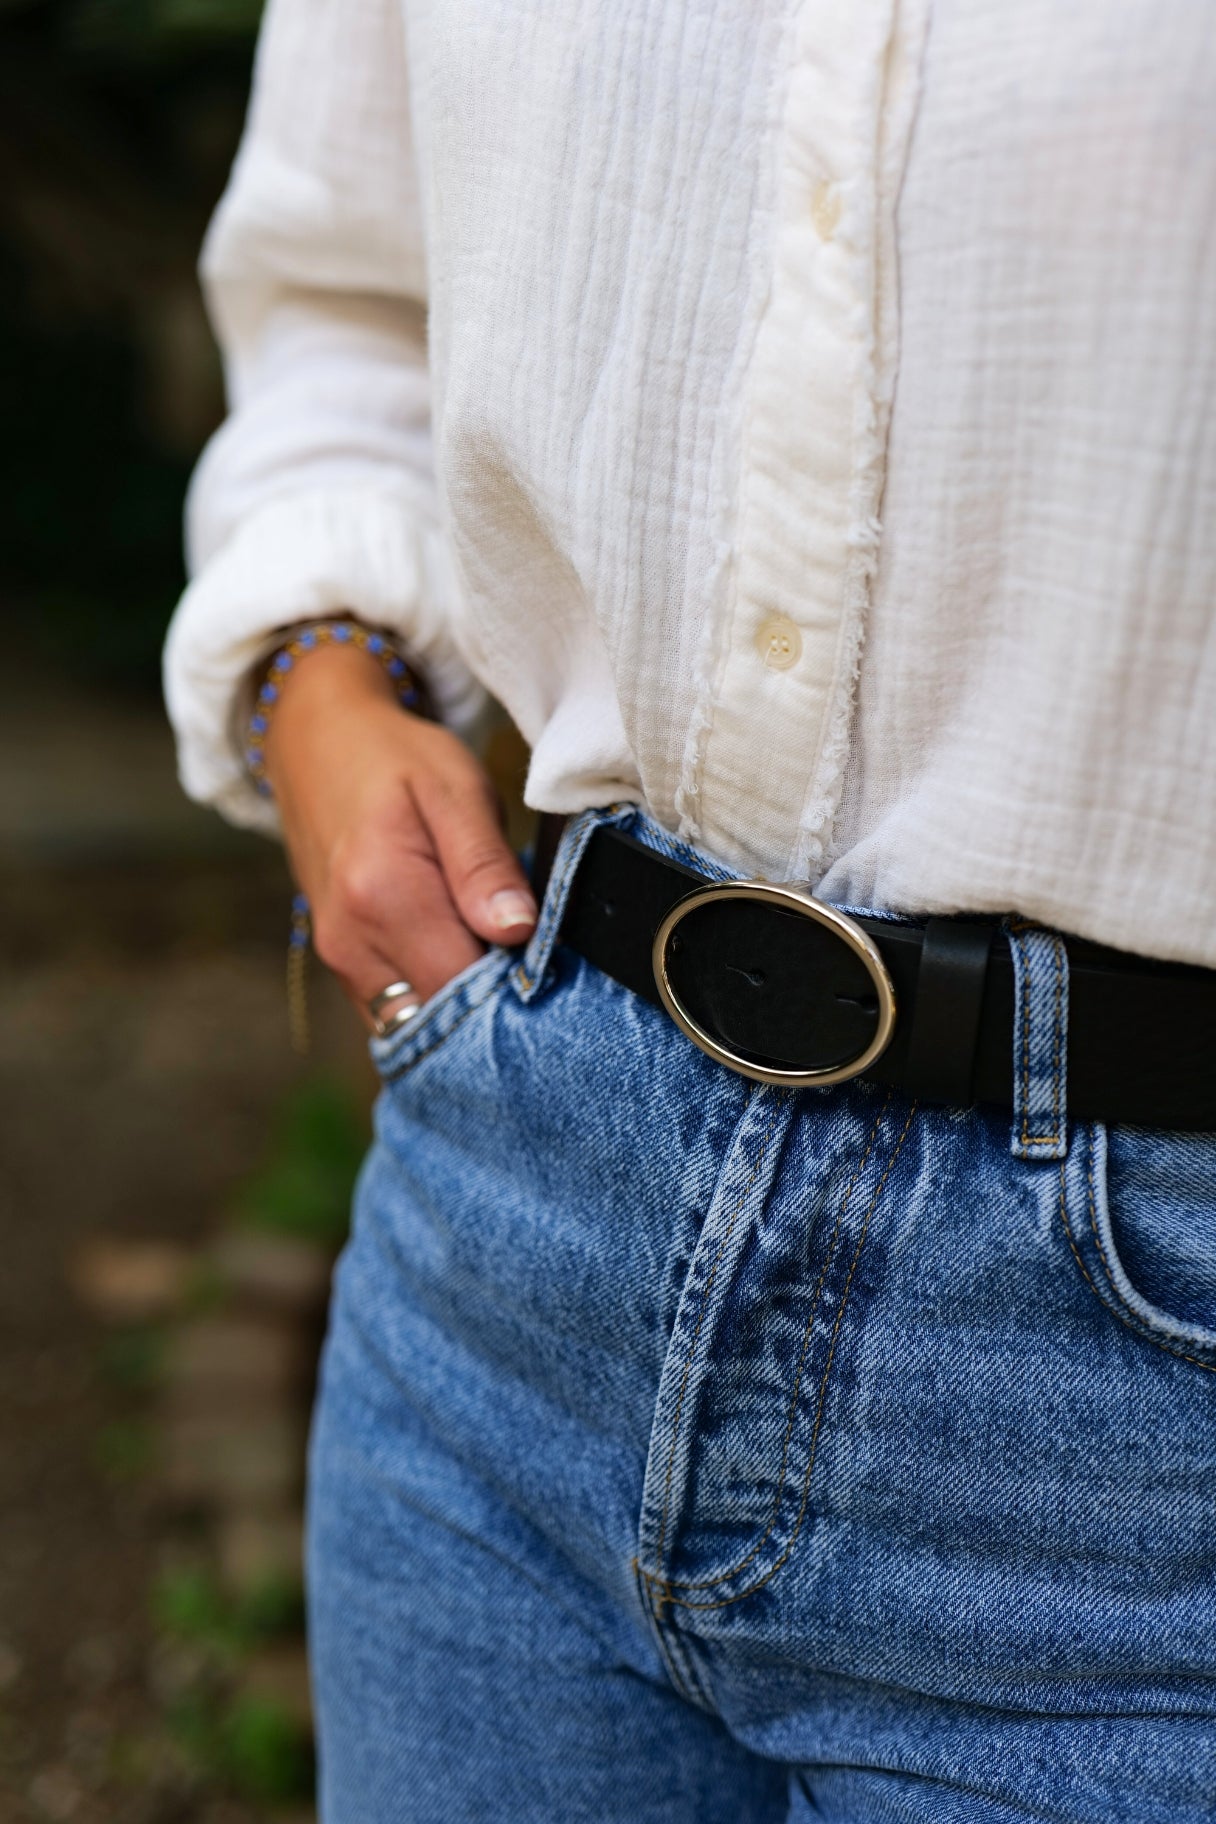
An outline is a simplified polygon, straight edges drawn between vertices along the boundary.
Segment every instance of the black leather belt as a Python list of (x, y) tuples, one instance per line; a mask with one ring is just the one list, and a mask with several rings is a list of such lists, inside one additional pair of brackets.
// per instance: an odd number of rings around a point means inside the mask
[[(1012, 1107), (1014, 983), (1009, 947), (996, 920), (931, 918), (924, 922), (843, 917), (795, 889), (766, 888), (764, 883), (714, 883), (608, 825), (594, 831), (571, 886), (559, 938), (618, 982), (671, 1013), (693, 1041), (725, 1063), (763, 1081), (825, 1084), (857, 1076), (897, 1087), (923, 1100), (961, 1107), (977, 1101)], [(1192, 1130), (1216, 1130), (1216, 971), (1130, 956), (1068, 936), (1069, 984), (1067, 1099), (1070, 1114), (1083, 1119)], [(542, 894), (561, 820), (545, 818), (533, 876)]]

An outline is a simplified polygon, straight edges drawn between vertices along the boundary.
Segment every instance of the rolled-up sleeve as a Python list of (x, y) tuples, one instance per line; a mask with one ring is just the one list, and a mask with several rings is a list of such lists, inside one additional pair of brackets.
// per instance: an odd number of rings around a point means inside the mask
[(205, 295), (224, 358), (230, 413), (207, 447), (192, 482), (186, 515), (190, 581), (171, 623), (165, 650), (165, 688), (185, 790), (237, 822), (273, 828), (274, 811), (247, 782), (241, 755), (252, 673), (286, 626), (342, 610), (394, 631), (423, 670), (441, 715), (459, 731), (471, 727), (486, 700), (451, 638), (455, 580), (440, 526), (431, 449), (430, 382), (426, 356), (425, 257), (413, 150), (401, 0), (270, 0), (260, 39), (249, 118), (230, 181), (207, 235), (201, 266)]

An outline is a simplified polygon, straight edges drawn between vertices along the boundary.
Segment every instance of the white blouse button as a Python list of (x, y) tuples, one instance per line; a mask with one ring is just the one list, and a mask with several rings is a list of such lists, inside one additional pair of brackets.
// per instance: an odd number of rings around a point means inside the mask
[(785, 615), (772, 615), (761, 624), (756, 636), (756, 647), (768, 667), (775, 670), (787, 670), (797, 663), (802, 651), (802, 637), (795, 623)]
[(842, 205), (838, 187), (828, 179), (822, 177), (812, 187), (810, 209), (812, 221), (820, 237), (825, 241), (831, 240), (839, 223)]

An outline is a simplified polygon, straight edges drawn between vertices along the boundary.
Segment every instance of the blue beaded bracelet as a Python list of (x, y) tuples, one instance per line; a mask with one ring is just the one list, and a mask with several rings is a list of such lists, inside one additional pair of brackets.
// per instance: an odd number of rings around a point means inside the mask
[(266, 769), (265, 739), (286, 678), (295, 665), (309, 653), (327, 645), (350, 645), (376, 659), (396, 686), (400, 706), (412, 710), (421, 708), (423, 699), (420, 684), (408, 664), (388, 639), (352, 621), (325, 621), (306, 627), (272, 657), (263, 683), (257, 695), (248, 730), (244, 758), (252, 783), (263, 797), (273, 796)]
[(309, 1049), (309, 1025), (307, 991), (307, 959), (311, 936), (311, 912), (308, 898), (298, 891), (292, 898), (287, 961), (287, 997), (289, 1030), (293, 1048), (298, 1055), (305, 1056)]
[[(401, 707), (412, 710), (424, 708), (423, 690), (413, 672), (389, 640), (357, 623), (342, 620), (316, 623), (304, 629), (272, 656), (250, 720), (244, 757), (251, 780), (261, 796), (273, 796), (266, 770), (265, 739), (286, 678), (302, 657), (326, 645), (350, 645), (376, 659), (394, 682)], [(311, 914), (307, 897), (299, 892), (293, 897), (287, 963), (287, 989), (289, 1025), (294, 1049), (302, 1055), (308, 1052), (307, 959), (311, 936)]]

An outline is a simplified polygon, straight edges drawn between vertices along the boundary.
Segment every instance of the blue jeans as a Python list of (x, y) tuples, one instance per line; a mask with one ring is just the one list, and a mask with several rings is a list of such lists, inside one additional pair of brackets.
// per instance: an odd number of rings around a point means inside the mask
[(1216, 1817), (1216, 1138), (1067, 1122), (1067, 960), (1050, 934), (1011, 928), (1018, 977), (1017, 1110), (927, 1108), (871, 1085), (793, 1092), (754, 1085), (701, 1055), (670, 1021), (554, 940), (573, 861), (590, 825), (609, 816), (666, 852), (687, 853), (641, 813), (614, 808), (568, 827), (535, 938), (524, 956), (494, 950), (441, 991), (411, 1026), (372, 1046), (385, 1083), (336, 1288), (311, 1449), (310, 1610), (324, 1824), (634, 1824), (1042, 1820), (1193, 1824)]

